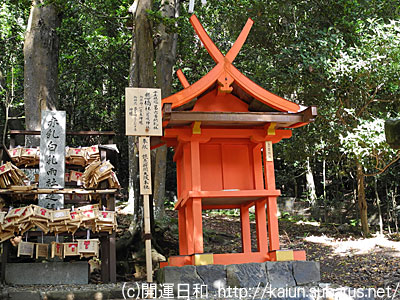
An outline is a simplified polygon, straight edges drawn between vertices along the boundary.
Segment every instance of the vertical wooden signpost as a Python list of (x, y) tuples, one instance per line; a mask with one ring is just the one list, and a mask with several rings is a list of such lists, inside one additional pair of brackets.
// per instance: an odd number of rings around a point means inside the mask
[(151, 173), (150, 138), (150, 136), (162, 136), (161, 101), (161, 89), (139, 88), (126, 88), (126, 135), (139, 136), (139, 158), (140, 180), (140, 194), (143, 195), (144, 215), (144, 231), (146, 255), (146, 264), (147, 282), (153, 282), (152, 273), (151, 241), (150, 218), (150, 205), (149, 196), (152, 192)]
[[(42, 113), (40, 146), (39, 183), (39, 188), (46, 188), (50, 189), (57, 188), (63, 188), (65, 184), (65, 147), (66, 125), (66, 111), (43, 111)], [(64, 197), (60, 194), (41, 194), (39, 197), (39, 206), (52, 209), (64, 208)]]

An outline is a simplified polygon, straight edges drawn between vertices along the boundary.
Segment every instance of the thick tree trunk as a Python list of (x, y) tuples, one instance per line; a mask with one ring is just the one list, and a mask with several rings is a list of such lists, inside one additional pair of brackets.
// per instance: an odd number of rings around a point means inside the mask
[[(154, 71), (153, 67), (154, 51), (152, 33), (152, 24), (148, 18), (146, 10), (152, 9), (153, 0), (138, 0), (137, 7), (134, 17), (133, 42), (131, 58), (130, 77), (129, 85), (133, 87), (150, 88), (154, 87)], [(134, 218), (130, 229), (131, 233), (141, 232), (143, 227), (143, 201), (139, 191), (138, 174), (139, 169), (138, 164), (138, 154), (137, 139), (133, 137), (128, 137), (129, 149), (129, 193), (128, 206), (133, 209)]]
[(366, 237), (370, 235), (368, 223), (367, 205), (365, 193), (365, 185), (364, 180), (365, 182), (365, 176), (363, 172), (362, 165), (358, 161), (356, 162), (357, 168), (357, 183), (358, 199), (358, 203), (360, 212), (360, 216), (362, 228), (363, 233)]
[[(162, 99), (171, 95), (173, 67), (175, 63), (176, 56), (177, 34), (172, 34), (167, 32), (165, 25), (161, 23), (158, 28), (158, 32), (160, 35), (160, 41), (157, 47), (156, 52), (157, 80), (157, 85), (160, 89), (161, 87)], [(165, 145), (156, 149), (154, 185), (154, 191), (153, 196), (155, 208), (154, 213), (154, 217), (157, 219), (162, 219), (164, 215), (164, 204), (165, 190), (166, 170), (167, 148)], [(178, 4), (179, 0), (162, 0), (161, 7), (161, 13), (163, 17), (170, 18), (178, 17)]]
[[(54, 4), (49, 4), (44, 0), (33, 0), (26, 32), (24, 46), (24, 95), (26, 119), (26, 130), (40, 130), (41, 110), (52, 110), (56, 109), (58, 102), (58, 68), (59, 46), (59, 39), (56, 30), (61, 24), (61, 19)], [(39, 137), (33, 139), (27, 138), (27, 144), (32, 146), (39, 145)]]

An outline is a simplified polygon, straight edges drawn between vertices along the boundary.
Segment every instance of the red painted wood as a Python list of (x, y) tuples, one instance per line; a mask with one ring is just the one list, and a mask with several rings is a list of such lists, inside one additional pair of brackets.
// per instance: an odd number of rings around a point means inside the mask
[(268, 232), (269, 238), (270, 250), (278, 250), (280, 249), (279, 238), (279, 231), (278, 222), (277, 211), (278, 213), (277, 206), (277, 202), (276, 197), (268, 197), (267, 204), (268, 226)]
[(188, 201), (188, 203), (181, 209), (185, 209), (185, 213), (186, 219), (185, 218), (186, 224), (186, 234), (187, 254), (189, 254), (190, 255), (194, 253), (194, 230), (193, 209), (193, 203), (192, 201)]
[(193, 201), (192, 207), (193, 211), (194, 234), (194, 253), (203, 253), (203, 240), (202, 219), (202, 209), (201, 198), (195, 198), (191, 201)]
[(242, 246), (242, 252), (245, 253), (250, 253), (251, 251), (251, 233), (250, 229), (249, 212), (248, 208), (244, 207), (240, 207), (241, 226)]
[(179, 254), (182, 255), (187, 255), (188, 253), (187, 241), (186, 230), (186, 220), (185, 209), (182, 209), (178, 210), (178, 220), (179, 240)]
[(259, 252), (263, 253), (267, 253), (268, 251), (267, 229), (266, 219), (265, 206), (266, 203), (265, 200), (261, 200), (263, 201), (256, 201), (255, 206), (256, 224), (257, 246)]
[(254, 189), (253, 178), (252, 166), (250, 162), (252, 159), (252, 155), (247, 144), (236, 144), (232, 145), (228, 144), (222, 146), (223, 174), (223, 184), (224, 190), (234, 189), (245, 190), (250, 190)]
[(203, 112), (248, 112), (248, 105), (235, 96), (231, 94), (224, 94), (219, 96), (215, 89), (204, 96), (198, 99), (192, 111)]
[[(201, 165), (200, 169), (201, 177), (201, 182), (202, 190), (211, 191), (219, 191), (223, 190), (223, 180), (222, 163), (221, 144), (208, 144), (200, 144), (200, 161)], [(210, 174), (214, 174), (211, 177)]]

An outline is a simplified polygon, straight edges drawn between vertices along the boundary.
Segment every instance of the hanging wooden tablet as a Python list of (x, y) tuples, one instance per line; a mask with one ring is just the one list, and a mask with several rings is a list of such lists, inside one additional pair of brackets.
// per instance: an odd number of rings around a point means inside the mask
[(92, 209), (89, 209), (80, 211), (80, 215), (82, 222), (84, 222), (94, 220), (97, 218), (98, 213), (98, 209), (96, 208)]
[(87, 205), (76, 208), (76, 211), (82, 211), (94, 209), (99, 209), (99, 204), (91, 204)]
[(78, 185), (82, 185), (82, 181), (83, 173), (81, 172), (76, 172), (78, 171), (71, 170), (70, 175), (70, 181), (73, 182), (77, 182)]
[(62, 258), (63, 258), (63, 243), (51, 242), (51, 258), (57, 257)]
[(18, 245), (18, 249), (17, 256), (20, 257), (21, 255), (28, 256), (32, 257), (33, 259), (34, 252), (34, 248), (35, 244), (34, 243), (21, 241)]
[(27, 224), (29, 225), (25, 228), (20, 230), (20, 234), (22, 235), (34, 227), (35, 227), (35, 225), (30, 223)]
[(1, 225), (3, 230), (7, 229), (10, 230), (12, 230), (9, 228), (14, 226), (14, 219), (12, 218), (5, 218), (2, 225)]
[(20, 217), (19, 218), (19, 222), (22, 222), (29, 219), (32, 215), (33, 217), (34, 211), (33, 213), (33, 208), (31, 205), (26, 207), (25, 208)]
[(115, 219), (115, 212), (113, 211), (99, 211), (98, 216), (98, 221), (103, 222), (114, 223)]
[(48, 257), (48, 244), (40, 243), (36, 243), (36, 259), (40, 258), (38, 257), (43, 257), (47, 259)]
[(18, 166), (20, 160), (21, 152), (22, 148), (20, 147), (16, 147), (18, 148), (9, 149), (8, 152), (11, 159), (13, 163), (17, 165)]
[(66, 227), (67, 231), (70, 233), (75, 234), (76, 232), (79, 228), (81, 223), (75, 223), (77, 224), (71, 223), (69, 223)]
[(69, 209), (63, 209), (59, 210), (52, 210), (50, 211), (51, 221), (54, 222), (60, 221), (63, 220), (71, 220), (70, 211)]
[(80, 222), (81, 220), (81, 214), (80, 216), (79, 211), (71, 211), (70, 214), (71, 222), (76, 223), (76, 222)]
[(4, 221), (7, 214), (7, 212), (0, 212), (0, 225), (2, 225)]
[(47, 223), (40, 222), (36, 221), (33, 221), (32, 224), (33, 224), (39, 228), (46, 234), (50, 231), (49, 226), (48, 228)]
[(94, 161), (100, 160), (100, 155), (98, 145), (94, 145), (94, 146), (83, 148), (86, 150), (87, 158), (87, 163), (89, 164), (93, 162)]
[(34, 216), (46, 219), (51, 220), (51, 217), (50, 210), (45, 208), (34, 205)]
[(99, 211), (97, 220), (96, 221), (96, 226), (95, 231), (98, 232), (102, 231), (105, 232), (112, 233), (113, 229), (115, 230), (117, 226), (116, 225), (116, 216), (114, 211)]
[(0, 166), (0, 175), (6, 174), (8, 172), (12, 170), (11, 164), (8, 161), (8, 163), (1, 165)]
[(14, 237), (14, 231), (2, 231), (0, 234), (0, 243), (1, 243), (13, 237)]
[(86, 239), (82, 240), (78, 240), (78, 251), (82, 258), (83, 257), (89, 257), (94, 256), (98, 257), (99, 253), (99, 246), (100, 242), (99, 239)]
[(78, 243), (76, 242), (71, 242), (67, 243), (63, 243), (63, 257), (65, 258), (67, 256), (75, 256), (79, 255), (78, 250)]

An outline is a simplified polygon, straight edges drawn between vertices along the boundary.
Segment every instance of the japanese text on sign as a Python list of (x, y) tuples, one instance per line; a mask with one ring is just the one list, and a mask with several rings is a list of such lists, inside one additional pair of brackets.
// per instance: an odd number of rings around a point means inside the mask
[(126, 88), (126, 135), (149, 136), (162, 136), (161, 100), (161, 89), (139, 88)]
[(268, 162), (272, 162), (273, 160), (273, 152), (272, 141), (266, 141), (266, 148), (265, 146), (266, 152), (266, 161)]
[(151, 171), (150, 148), (150, 138), (148, 137), (140, 137), (139, 140), (139, 158), (140, 180), (140, 193), (143, 195), (147, 194), (151, 194)]
[[(40, 144), (39, 184), (39, 188), (63, 188), (65, 180), (64, 176), (65, 172), (65, 139), (66, 117), (65, 111), (42, 111), (41, 137)], [(63, 195), (53, 194), (45, 194), (43, 195), (39, 195), (39, 205), (43, 207), (55, 209), (63, 207), (64, 200)]]

